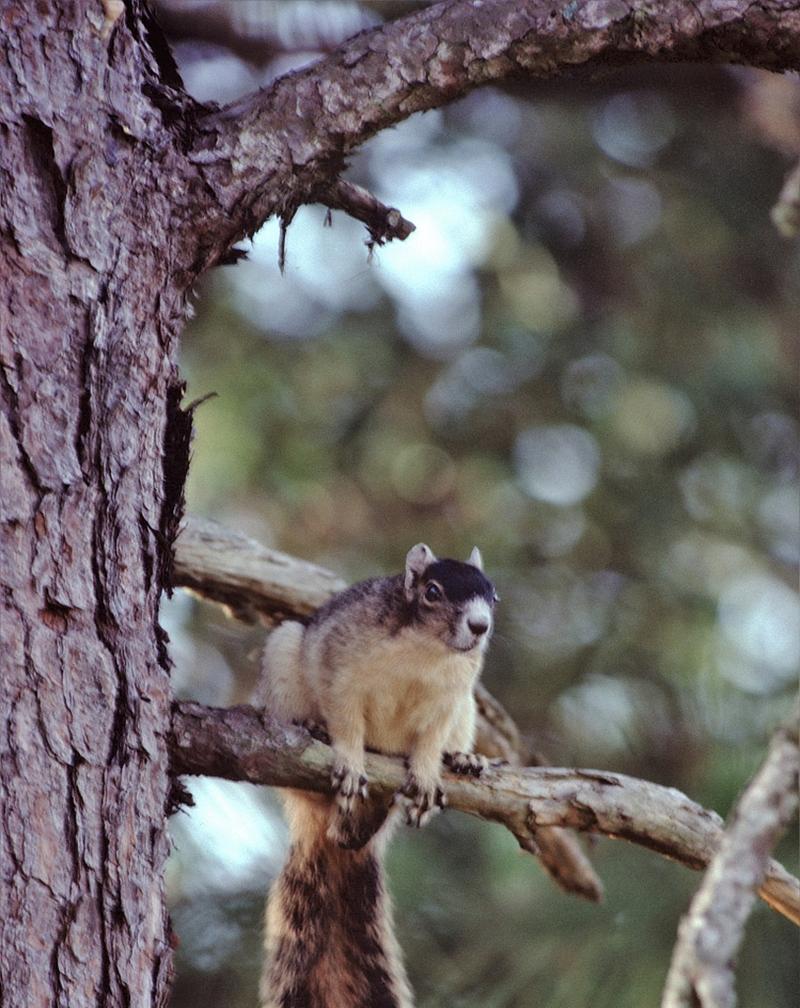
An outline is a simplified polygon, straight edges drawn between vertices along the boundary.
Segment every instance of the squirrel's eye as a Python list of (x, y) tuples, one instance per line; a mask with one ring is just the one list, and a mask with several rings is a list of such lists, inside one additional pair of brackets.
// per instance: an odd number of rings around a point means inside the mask
[(432, 582), (426, 586), (424, 595), (425, 600), (432, 603), (440, 600), (442, 596), (442, 592), (438, 585)]

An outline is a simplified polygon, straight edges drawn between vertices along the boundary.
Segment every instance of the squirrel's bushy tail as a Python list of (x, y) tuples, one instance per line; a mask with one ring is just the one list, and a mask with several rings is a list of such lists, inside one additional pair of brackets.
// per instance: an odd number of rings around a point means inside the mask
[(266, 958), (261, 988), (261, 1008), (411, 1008), (412, 1000), (393, 929), (391, 906), (385, 884), (381, 854), (391, 825), (387, 823), (366, 845), (356, 850), (344, 849), (326, 836), (333, 806), (330, 799), (299, 792), (287, 792), (285, 799), (293, 839), (287, 862), (272, 888), (267, 907)]

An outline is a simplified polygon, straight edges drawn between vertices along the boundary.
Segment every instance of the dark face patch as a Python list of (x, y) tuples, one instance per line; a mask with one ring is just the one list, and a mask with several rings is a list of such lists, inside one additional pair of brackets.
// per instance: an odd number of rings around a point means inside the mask
[(471, 598), (482, 597), (492, 606), (495, 599), (495, 590), (493, 585), (483, 573), (472, 565), (451, 559), (440, 559), (427, 567), (422, 575), (421, 585), (432, 579), (441, 586), (448, 600), (454, 604), (459, 604)]

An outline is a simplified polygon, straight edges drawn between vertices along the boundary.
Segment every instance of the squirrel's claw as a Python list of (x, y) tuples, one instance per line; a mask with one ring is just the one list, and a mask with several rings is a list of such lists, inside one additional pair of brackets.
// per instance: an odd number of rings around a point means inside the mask
[(346, 814), (352, 813), (359, 799), (366, 799), (368, 795), (368, 784), (366, 776), (362, 773), (344, 764), (335, 764), (331, 772), (331, 780), (336, 796), (336, 802), (341, 812)]
[(403, 806), (407, 825), (418, 827), (424, 826), (438, 809), (444, 808), (447, 802), (446, 796), (441, 786), (437, 783), (422, 785), (413, 774), (409, 772), (403, 785), (395, 798)]
[(455, 773), (479, 777), (489, 767), (489, 761), (483, 754), (460, 752), (444, 752), (443, 761), (447, 767)]

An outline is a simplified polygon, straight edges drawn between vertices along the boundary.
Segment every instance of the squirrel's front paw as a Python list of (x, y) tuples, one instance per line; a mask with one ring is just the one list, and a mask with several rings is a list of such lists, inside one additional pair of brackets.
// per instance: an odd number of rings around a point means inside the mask
[(416, 827), (423, 827), (435, 812), (446, 805), (446, 797), (438, 782), (431, 782), (424, 784), (418, 780), (413, 773), (409, 772), (402, 787), (396, 796), (404, 809), (407, 824)]
[(489, 767), (489, 760), (484, 756), (477, 753), (455, 752), (447, 752), (443, 754), (443, 761), (448, 768), (454, 772), (460, 774), (478, 777)]
[(341, 813), (347, 815), (352, 813), (358, 801), (367, 798), (368, 794), (367, 778), (363, 773), (346, 764), (336, 763), (331, 772), (331, 780), (335, 793), (337, 805)]

